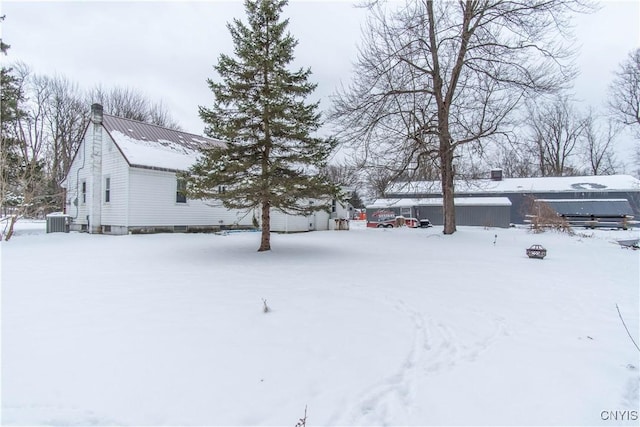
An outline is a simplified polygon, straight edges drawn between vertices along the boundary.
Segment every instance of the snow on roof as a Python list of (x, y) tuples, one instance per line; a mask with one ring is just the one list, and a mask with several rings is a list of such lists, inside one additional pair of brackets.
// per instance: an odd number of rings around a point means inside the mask
[[(497, 181), (488, 179), (470, 180), (455, 181), (455, 192), (460, 193), (476, 194), (487, 193), (515, 193), (596, 191), (600, 192), (640, 190), (640, 180), (628, 175), (609, 175), (605, 176), (582, 176), (560, 177), (512, 178), (507, 178)], [(393, 184), (387, 192), (391, 194), (441, 194), (440, 181), (417, 181), (415, 182), (404, 182)]]
[(186, 170), (195, 163), (199, 155), (199, 149), (208, 146), (225, 146), (224, 142), (217, 140), (155, 125), (122, 118), (105, 114), (103, 118), (103, 125), (131, 166), (176, 170)]
[(177, 170), (186, 170), (197, 161), (198, 151), (184, 147), (174, 143), (161, 143), (150, 141), (138, 140), (133, 138), (118, 131), (111, 131), (111, 135), (116, 143), (120, 148), (123, 154), (132, 166), (139, 166)]
[[(366, 207), (369, 208), (379, 208), (402, 207), (425, 206), (442, 206), (442, 198), (385, 198), (376, 200), (371, 204)], [(455, 206), (511, 206), (511, 201), (506, 197), (455, 197), (454, 202)]]

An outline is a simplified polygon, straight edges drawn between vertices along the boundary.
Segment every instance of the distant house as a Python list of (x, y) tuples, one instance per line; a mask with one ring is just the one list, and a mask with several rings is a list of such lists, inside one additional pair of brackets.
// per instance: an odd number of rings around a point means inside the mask
[[(184, 196), (185, 183), (179, 176), (179, 171), (185, 171), (197, 160), (200, 146), (225, 146), (224, 142), (159, 126), (104, 114), (101, 105), (95, 103), (92, 107), (91, 118), (62, 187), (66, 189), (66, 201), (65, 212), (71, 219), (70, 230), (87, 231), (91, 233), (124, 234), (139, 232), (178, 232), (216, 230), (232, 227), (243, 228), (253, 228), (256, 221), (260, 224), (260, 210), (242, 211), (225, 209), (217, 200), (191, 200)], [(274, 209), (271, 215), (271, 230), (278, 232), (292, 232), (329, 229), (331, 213), (320, 212), (307, 216), (286, 215)], [(340, 215), (337, 209), (333, 216)]]
[[(510, 222), (517, 224), (525, 223), (535, 200), (543, 200), (557, 209), (559, 214), (567, 214), (563, 209), (570, 208), (573, 214), (581, 213), (598, 218), (631, 217), (640, 218), (640, 180), (628, 175), (515, 178), (503, 178), (501, 170), (493, 170), (488, 179), (462, 180), (455, 182), (455, 197), (461, 201), (456, 204), (456, 212), (465, 210), (465, 215), (461, 217), (457, 225), (475, 225), (478, 221), (496, 224), (504, 224), (503, 209), (489, 208), (498, 197), (510, 204)], [(394, 183), (386, 193), (388, 199), (403, 200), (405, 214), (418, 217), (426, 215), (420, 205), (419, 199), (442, 198), (440, 181), (417, 181)], [(442, 220), (441, 215), (429, 213), (435, 217), (430, 221), (436, 225)], [(493, 211), (497, 215), (493, 221), (483, 219)], [(475, 199), (476, 207), (470, 207), (469, 199)], [(417, 200), (413, 204), (408, 201)], [(483, 201), (488, 202), (481, 207)]]

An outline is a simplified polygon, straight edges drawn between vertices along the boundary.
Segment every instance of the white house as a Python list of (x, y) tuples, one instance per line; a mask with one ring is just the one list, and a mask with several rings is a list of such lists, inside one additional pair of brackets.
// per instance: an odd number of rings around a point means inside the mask
[[(184, 183), (178, 176), (178, 172), (185, 171), (196, 161), (200, 147), (209, 145), (224, 146), (224, 142), (150, 124), (104, 114), (101, 105), (93, 104), (90, 121), (63, 184), (66, 191), (65, 213), (70, 217), (70, 230), (110, 234), (124, 234), (135, 232), (216, 230), (229, 227), (244, 228), (253, 228), (255, 220), (260, 223), (260, 209), (248, 211), (227, 210), (214, 200), (207, 201), (187, 199), (183, 194)], [(287, 215), (275, 210), (271, 212), (271, 230), (278, 232), (292, 232), (329, 229), (331, 217), (341, 216), (339, 203), (334, 213), (319, 212), (309, 216), (297, 216)]]

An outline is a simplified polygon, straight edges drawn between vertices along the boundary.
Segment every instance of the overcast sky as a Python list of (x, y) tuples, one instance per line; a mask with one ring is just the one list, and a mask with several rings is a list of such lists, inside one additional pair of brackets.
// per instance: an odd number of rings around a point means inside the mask
[[(242, 1), (177, 1), (173, 2), (147, 1), (127, 2), (105, 1), (42, 1), (38, 2), (3, 0), (0, 7), (6, 18), (2, 25), (2, 39), (12, 47), (3, 61), (23, 61), (38, 73), (50, 75), (57, 73), (64, 75), (88, 89), (99, 84), (106, 88), (119, 85), (138, 89), (154, 101), (162, 101), (172, 115), (186, 131), (202, 134), (204, 126), (197, 115), (198, 105), (210, 106), (214, 100), (205, 80), (216, 75), (213, 66), (222, 52), (232, 54), (231, 38), (225, 24), (235, 17), (245, 20)], [(367, 12), (346, 1), (313, 1), (291, 0), (283, 15), (290, 18), (290, 33), (300, 41), (296, 51), (296, 66), (310, 67), (313, 73), (312, 80), (319, 84), (313, 98), (321, 100), (323, 109), (330, 105), (328, 98), (341, 83), (348, 83), (360, 36), (360, 29)], [(613, 72), (630, 51), (640, 45), (640, 2), (636, 0), (602, 2), (600, 10), (593, 14), (577, 17), (575, 31), (580, 49), (578, 59), (581, 74), (575, 84), (575, 94), (589, 105), (597, 108), (603, 105)]]

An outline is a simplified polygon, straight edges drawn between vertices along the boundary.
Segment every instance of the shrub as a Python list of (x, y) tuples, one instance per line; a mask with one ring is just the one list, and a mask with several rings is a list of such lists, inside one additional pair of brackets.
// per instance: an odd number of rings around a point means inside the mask
[(537, 199), (532, 205), (532, 210), (529, 216), (531, 219), (531, 228), (536, 234), (548, 230), (553, 230), (566, 233), (573, 235), (574, 233), (567, 220), (561, 216), (548, 204)]

